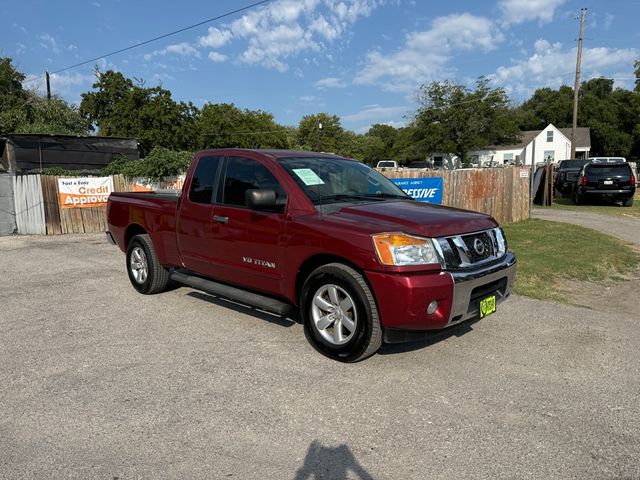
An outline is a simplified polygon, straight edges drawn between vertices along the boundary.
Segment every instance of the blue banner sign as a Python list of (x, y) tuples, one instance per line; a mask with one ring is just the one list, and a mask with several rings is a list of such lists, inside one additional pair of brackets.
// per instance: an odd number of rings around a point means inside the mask
[(422, 202), (437, 204), (442, 204), (443, 192), (443, 177), (434, 177), (432, 178), (402, 178), (390, 179), (404, 191), (416, 200)]

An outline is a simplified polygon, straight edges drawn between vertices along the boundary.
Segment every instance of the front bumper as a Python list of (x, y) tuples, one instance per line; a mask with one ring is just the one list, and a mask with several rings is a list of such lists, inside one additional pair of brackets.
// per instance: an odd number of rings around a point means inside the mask
[[(396, 335), (394, 336), (412, 338), (414, 333), (438, 330), (458, 324), (478, 316), (479, 300), (489, 295), (496, 295), (497, 304), (503, 302), (511, 293), (515, 280), (516, 258), (513, 252), (507, 252), (501, 259), (486, 266), (465, 271), (412, 274), (401, 275), (375, 272), (367, 272), (367, 276), (373, 288), (377, 301), (382, 325), (385, 330), (385, 340), (393, 341), (388, 333), (401, 331), (412, 335)], [(438, 302), (438, 307), (432, 315), (427, 314), (427, 306), (434, 300)]]

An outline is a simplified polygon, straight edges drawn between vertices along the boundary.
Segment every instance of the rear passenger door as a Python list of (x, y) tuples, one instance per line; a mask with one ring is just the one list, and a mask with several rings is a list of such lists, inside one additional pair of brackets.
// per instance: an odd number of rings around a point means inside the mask
[[(215, 275), (228, 282), (264, 292), (275, 294), (281, 294), (282, 266), (283, 259), (282, 250), (286, 228), (286, 194), (273, 172), (264, 164), (256, 159), (236, 156), (226, 158), (225, 165), (221, 173), (221, 178), (213, 211), (213, 246), (211, 261)], [(245, 206), (245, 192), (250, 189), (274, 189), (282, 203), (282, 207), (274, 211), (251, 210)]]

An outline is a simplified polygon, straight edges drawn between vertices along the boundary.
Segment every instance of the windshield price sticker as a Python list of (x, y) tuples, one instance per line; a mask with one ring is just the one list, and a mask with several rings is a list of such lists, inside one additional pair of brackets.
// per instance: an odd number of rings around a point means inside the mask
[(312, 169), (308, 168), (304, 168), (300, 169), (293, 169), (293, 172), (302, 180), (304, 184), (308, 186), (321, 185), (325, 183)]

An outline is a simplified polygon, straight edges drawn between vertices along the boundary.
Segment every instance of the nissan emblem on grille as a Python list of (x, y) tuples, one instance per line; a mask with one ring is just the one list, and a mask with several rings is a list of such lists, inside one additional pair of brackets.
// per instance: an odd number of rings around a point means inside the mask
[(485, 250), (485, 246), (483, 242), (482, 242), (480, 238), (475, 238), (473, 244), (474, 249), (478, 255), (482, 256), (484, 254)]

